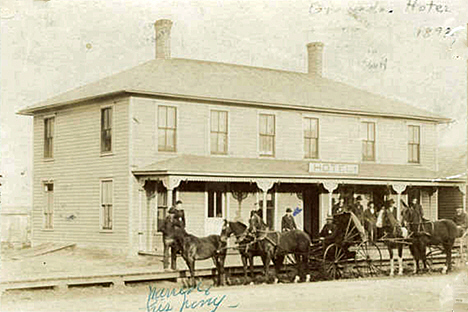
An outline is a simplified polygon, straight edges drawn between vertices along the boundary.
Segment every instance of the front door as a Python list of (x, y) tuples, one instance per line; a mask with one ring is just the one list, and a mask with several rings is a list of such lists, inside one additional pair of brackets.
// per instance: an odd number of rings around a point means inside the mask
[(304, 208), (304, 231), (308, 233), (311, 238), (318, 238), (319, 228), (319, 194), (317, 186), (308, 186), (306, 190), (303, 192)]
[(226, 193), (221, 191), (207, 191), (206, 197), (206, 208), (205, 235), (209, 235), (214, 234), (218, 235), (221, 233), (224, 217), (225, 219), (225, 207)]

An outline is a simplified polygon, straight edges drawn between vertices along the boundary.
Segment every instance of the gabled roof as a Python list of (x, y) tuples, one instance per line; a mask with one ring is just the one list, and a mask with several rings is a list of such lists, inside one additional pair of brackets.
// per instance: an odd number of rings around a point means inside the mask
[(221, 63), (186, 59), (155, 59), (132, 68), (64, 93), (19, 111), (18, 114), (31, 115), (42, 110), (119, 93), (141, 94), (203, 100), (210, 100), (243, 104), (267, 105), (310, 109), (320, 111), (409, 118), (427, 120), (439, 122), (446, 122), (451, 120), (438, 115), (398, 101), (393, 100), (334, 81), (324, 78), (303, 73)]
[[(134, 175), (203, 175), (255, 177), (322, 177), (326, 177), (331, 178), (341, 176), (341, 174), (323, 173), (309, 173), (309, 165), (312, 161), (300, 160), (285, 160), (269, 159), (247, 158), (231, 158), (188, 155), (182, 155), (156, 162), (148, 166), (133, 170)], [(345, 176), (348, 178), (359, 179), (374, 179), (432, 181), (438, 177), (437, 173), (422, 166), (378, 164), (372, 163), (359, 163), (359, 174)]]

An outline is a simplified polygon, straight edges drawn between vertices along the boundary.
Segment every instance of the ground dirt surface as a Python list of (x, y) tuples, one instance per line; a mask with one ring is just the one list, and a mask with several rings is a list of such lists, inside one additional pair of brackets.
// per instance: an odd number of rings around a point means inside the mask
[[(151, 298), (152, 290), (175, 289), (178, 293), (182, 284), (167, 282), (141, 284), (120, 288), (107, 287), (75, 288), (62, 292), (53, 290), (17, 291), (7, 292), (2, 295), (1, 310), (6, 311), (159, 311), (182, 311), (334, 311), (452, 311), (454, 299), (453, 286), (459, 284), (468, 289), (468, 275), (466, 271), (459, 271), (444, 275), (437, 273), (396, 277), (384, 277), (290, 284), (268, 284), (220, 287), (208, 289), (211, 281), (201, 281), (199, 287), (185, 296), (180, 294), (157, 300), (154, 292)], [(220, 304), (217, 308), (214, 303)], [(201, 299), (205, 301), (203, 306)]]

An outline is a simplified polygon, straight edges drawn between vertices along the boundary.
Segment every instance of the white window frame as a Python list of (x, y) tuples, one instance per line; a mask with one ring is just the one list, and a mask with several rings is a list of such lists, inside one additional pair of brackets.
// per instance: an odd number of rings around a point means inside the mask
[[(359, 124), (360, 152), (360, 156), (361, 162), (370, 163), (378, 163), (379, 156), (378, 151), (378, 144), (379, 140), (378, 135), (378, 121), (374, 119), (361, 119), (359, 120)], [(364, 134), (361, 133), (361, 128), (363, 123), (374, 123), (374, 154), (374, 160), (365, 160), (363, 156), (363, 140), (368, 140), (364, 138)], [(365, 134), (366, 138), (367, 138), (367, 129), (366, 127), (366, 132)]]
[[(105, 104), (100, 106), (99, 113), (99, 138), (100, 136), (99, 147), (100, 155), (103, 156), (109, 156), (114, 155), (115, 151), (115, 141), (116, 137), (115, 124), (115, 104)], [(103, 141), (102, 132), (102, 110), (109, 108), (110, 108), (112, 112), (111, 131), (111, 151), (102, 151), (102, 139)]]
[[(50, 180), (43, 179), (42, 182), (43, 203), (42, 210), (42, 221), (43, 219), (42, 226), (42, 230), (45, 231), (54, 231), (54, 227), (55, 201), (55, 194), (56, 184), (54, 180), (52, 179), (48, 179)], [(48, 193), (45, 189), (45, 188), (47, 184), (52, 184), (53, 186), (52, 197), (53, 195), (52, 214), (52, 222), (51, 220), (52, 225), (49, 229), (45, 226), (46, 224), (45, 209), (46, 211), (45, 200)]]
[[(206, 219), (226, 219), (226, 205), (227, 191), (223, 190), (213, 189), (207, 189), (205, 192), (206, 201), (205, 214)], [(221, 206), (222, 217), (219, 218), (215, 216), (211, 217), (209, 217), (209, 195), (210, 191), (214, 193), (214, 204), (216, 205), (216, 194), (221, 194)], [(214, 212), (216, 212), (216, 206), (214, 208)]]
[[(277, 153), (277, 138), (278, 132), (277, 134), (278, 122), (278, 117), (276, 112), (268, 111), (258, 111), (257, 116), (257, 131), (256, 135), (257, 137), (257, 156), (263, 158), (263, 157), (270, 158), (275, 158)], [(260, 144), (261, 146), (260, 133), (260, 123), (261, 115), (267, 115), (274, 116), (274, 132), (273, 149), (273, 153), (272, 155), (262, 154), (261, 151)]]
[[(231, 116), (230, 111), (225, 109), (219, 108), (210, 108), (209, 110), (208, 127), (208, 154), (212, 156), (219, 156), (224, 157), (229, 155), (230, 151), (230, 147), (231, 119), (230, 121)], [(227, 115), (227, 126), (226, 145), (226, 153), (213, 153), (211, 149), (211, 124), (212, 112), (225, 112)]]
[[(302, 115), (302, 121), (301, 119), (302, 125), (302, 141), (303, 149), (302, 147), (303, 153), (303, 159), (310, 160), (319, 160), (320, 158), (320, 119), (318, 116), (306, 115)], [(305, 136), (304, 119), (316, 119), (317, 121), (317, 157), (313, 158), (309, 157), (306, 157), (305, 148)]]
[[(56, 130), (57, 121), (56, 114), (50, 114), (52, 115), (47, 115), (43, 116), (42, 121), (43, 128), (42, 137), (43, 142), (42, 149), (43, 160), (46, 161), (53, 161), (55, 156), (56, 135), (57, 131)], [(53, 137), (52, 144), (52, 157), (46, 157), (45, 154), (45, 120), (51, 118), (55, 119), (54, 120), (54, 125), (53, 134), (52, 139)]]
[[(172, 104), (157, 104), (156, 109), (156, 144), (157, 152), (160, 153), (171, 153), (169, 154), (177, 153), (179, 149), (178, 147), (179, 141), (179, 125), (180, 127), (179, 119), (180, 113), (179, 106), (171, 103)], [(175, 135), (174, 150), (165, 150), (167, 149), (161, 150), (159, 148), (159, 108), (161, 107), (171, 108), (175, 108)]]
[[(421, 163), (421, 156), (422, 136), (422, 125), (420, 124), (407, 123), (407, 128), (406, 126), (407, 134), (407, 158), (407, 163), (409, 164), (416, 165), (420, 165)], [(411, 127), (418, 127), (419, 129), (419, 153), (418, 158), (419, 158), (417, 162), (414, 162), (410, 161), (409, 156), (409, 143), (410, 145), (409, 129)]]
[[(115, 191), (114, 179), (112, 178), (101, 178), (99, 181), (99, 231), (105, 233), (109, 232), (113, 232), (115, 228), (115, 194), (114, 189)], [(112, 182), (112, 210), (111, 219), (112, 225), (111, 229), (105, 229), (103, 228), (104, 222), (104, 210), (102, 206), (102, 196), (103, 190), (102, 185), (103, 187), (103, 182)]]

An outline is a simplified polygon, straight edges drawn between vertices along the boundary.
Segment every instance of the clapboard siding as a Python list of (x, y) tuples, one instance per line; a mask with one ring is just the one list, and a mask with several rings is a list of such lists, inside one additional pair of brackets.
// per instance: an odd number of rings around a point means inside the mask
[[(303, 117), (319, 118), (319, 157), (322, 161), (345, 162), (362, 162), (362, 140), (365, 135), (360, 126), (363, 121), (376, 122), (376, 162), (384, 164), (408, 164), (408, 125), (416, 125), (421, 127), (421, 165), (435, 171), (437, 137), (436, 124), (429, 122), (415, 122), (403, 119), (374, 117), (370, 118), (345, 115), (308, 112), (297, 110), (269, 109), (259, 109), (255, 107), (164, 100), (141, 97), (132, 97), (132, 127), (134, 135), (132, 165), (140, 167), (171, 157), (183, 154), (210, 156), (210, 110), (221, 110), (228, 111), (228, 156), (254, 158), (259, 157), (258, 146), (258, 115), (262, 113), (276, 115), (275, 158), (297, 160), (304, 159), (303, 144)], [(176, 152), (158, 152), (157, 113), (159, 105), (173, 106), (177, 108), (177, 129), (176, 136), (177, 148)]]
[[(128, 240), (128, 184), (129, 178), (128, 143), (128, 98), (121, 98), (103, 102), (81, 105), (52, 112), (55, 116), (54, 151), (54, 161), (45, 161), (43, 157), (44, 131), (44, 118), (51, 114), (39, 115), (34, 116), (34, 179), (32, 224), (33, 230), (33, 244), (48, 241), (58, 241), (82, 244), (98, 244), (102, 246), (125, 248)], [(100, 231), (100, 182), (102, 178), (113, 178), (114, 194), (114, 230), (110, 233), (104, 233)], [(113, 137), (113, 156), (100, 156), (100, 108), (104, 105), (113, 105), (114, 109)], [(43, 181), (51, 179), (54, 183), (54, 227), (53, 231), (43, 230), (43, 215), (42, 211), (44, 198)]]
[(455, 214), (457, 208), (463, 208), (463, 198), (461, 193), (458, 188), (454, 187), (440, 187), (438, 197), (438, 219), (452, 219)]

